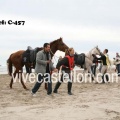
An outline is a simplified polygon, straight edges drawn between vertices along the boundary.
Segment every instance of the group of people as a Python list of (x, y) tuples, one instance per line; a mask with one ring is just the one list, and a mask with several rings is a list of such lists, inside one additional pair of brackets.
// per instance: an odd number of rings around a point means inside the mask
[(101, 53), (101, 57), (96, 59), (99, 61), (99, 59), (101, 63), (102, 61), (102, 66), (100, 71), (102, 74), (102, 83), (105, 83), (105, 78), (106, 76), (106, 81), (109, 81), (108, 75), (104, 75), (107, 73), (108, 66), (112, 64), (111, 63), (109, 59), (108, 53), (108, 49), (106, 49), (102, 52), (104, 53)]
[[(104, 78), (105, 73), (107, 73), (108, 66), (111, 66), (111, 62), (108, 55), (108, 49), (105, 49), (103, 53), (103, 55), (102, 53), (100, 58), (98, 58), (95, 56), (94, 55), (93, 65), (91, 66), (91, 70), (95, 77), (96, 75), (96, 67), (98, 66), (98, 62), (100, 64), (99, 71), (100, 72), (104, 75), (102, 76), (103, 80), (103, 83), (105, 83)], [(119, 77), (120, 75), (120, 57), (119, 53), (116, 53), (116, 57), (114, 58), (116, 67), (116, 68), (115, 72), (117, 69), (117, 73)], [(106, 75), (106, 80), (109, 81), (108, 75)]]
[[(45, 73), (49, 73), (51, 76), (51, 71), (54, 72), (58, 72), (59, 69), (60, 71), (60, 69), (66, 73), (68, 73), (69, 75), (68, 88), (67, 86), (68, 90), (68, 94), (71, 95), (72, 95), (71, 88), (72, 90), (72, 82), (70, 74), (74, 67), (75, 66), (74, 63), (74, 49), (72, 48), (67, 49), (66, 53), (65, 51), (65, 56), (64, 58), (60, 57), (60, 59), (58, 61), (56, 68), (54, 67), (52, 62), (51, 60), (50, 49), (50, 45), (49, 43), (45, 43), (43, 47), (45, 48), (43, 50), (38, 52), (36, 58), (36, 64), (35, 71), (38, 75), (38, 80), (34, 86), (31, 92), (32, 95), (35, 95), (36, 91), (37, 92), (41, 85), (43, 81), (43, 78), (47, 77), (47, 75), (48, 74), (44, 75)], [(95, 76), (96, 72), (95, 74), (96, 68), (96, 62), (101, 61), (102, 65), (102, 67), (101, 72), (103, 76), (102, 77), (102, 83), (105, 83), (104, 76), (107, 72), (108, 64), (110, 64), (110, 62), (107, 52), (108, 54), (108, 49), (105, 49), (101, 54), (100, 58), (97, 58), (96, 55), (93, 55), (94, 59), (93, 62), (93, 66), (91, 68), (92, 71)], [(54, 93), (58, 93), (58, 89), (63, 81), (63, 73), (62, 73), (60, 81), (57, 82), (53, 91)], [(52, 94), (52, 84), (51, 77), (49, 82), (47, 82), (48, 87), (47, 92), (48, 95)], [(120, 72), (120, 62), (119, 65), (117, 67)], [(106, 76), (106, 80), (108, 81), (109, 79), (107, 75)], [(40, 73), (41, 73), (43, 74), (39, 74)], [(120, 57), (119, 58), (120, 60)], [(118, 61), (118, 58), (117, 59)]]
[[(66, 52), (66, 56), (59, 61), (55, 69), (51, 60), (50, 49), (50, 45), (49, 43), (45, 43), (43, 47), (45, 48), (43, 50), (38, 52), (36, 58), (36, 64), (35, 71), (38, 75), (38, 80), (34, 86), (31, 92), (32, 95), (35, 95), (36, 91), (37, 92), (41, 85), (43, 81), (43, 78), (47, 78), (47, 75), (50, 74), (48, 75), (51, 75), (51, 71), (53, 72), (57, 72), (60, 68), (65, 71), (65, 72), (70, 73), (71, 69), (72, 70), (74, 66), (74, 50), (73, 48), (69, 48)], [(50, 79), (47, 83), (48, 86), (47, 93), (49, 96), (52, 92), (52, 84), (51, 77)], [(62, 77), (63, 75), (62, 73), (61, 79), (62, 80), (57, 82), (53, 92), (56, 93), (58, 92), (58, 88), (60, 87), (62, 81), (63, 81)], [(71, 95), (72, 95), (71, 89), (72, 87), (72, 81), (69, 81), (68, 84), (68, 94)], [(46, 74), (45, 76), (45, 72), (46, 73), (49, 73), (48, 74)]]

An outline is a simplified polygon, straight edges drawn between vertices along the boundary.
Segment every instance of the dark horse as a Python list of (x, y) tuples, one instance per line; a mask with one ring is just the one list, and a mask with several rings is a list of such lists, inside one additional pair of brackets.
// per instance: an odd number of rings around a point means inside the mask
[[(25, 51), (24, 50), (20, 50), (16, 52), (11, 54), (7, 62), (8, 62), (8, 65), (9, 75), (12, 76), (12, 70), (13, 72), (12, 68), (12, 64), (15, 68), (15, 70), (13, 74), (15, 79), (16, 74), (19, 73), (17, 74), (22, 74), (23, 70), (22, 69), (25, 64), (25, 63), (22, 62), (22, 56)], [(68, 49), (68, 46), (63, 42), (62, 38), (58, 38), (60, 39), (55, 40), (51, 42), (50, 41), (51, 50), (51, 54), (52, 58), (53, 56), (57, 50), (59, 50), (65, 52), (65, 49)], [(20, 79), (24, 89), (28, 89), (27, 88), (24, 83), (22, 79), (22, 75)], [(12, 79), (11, 77), (10, 88), (12, 88), (13, 81), (13, 77)], [(31, 67), (32, 66), (27, 64), (27, 66)], [(42, 50), (42, 48), (39, 48), (39, 50)], [(46, 87), (45, 89), (47, 89)]]

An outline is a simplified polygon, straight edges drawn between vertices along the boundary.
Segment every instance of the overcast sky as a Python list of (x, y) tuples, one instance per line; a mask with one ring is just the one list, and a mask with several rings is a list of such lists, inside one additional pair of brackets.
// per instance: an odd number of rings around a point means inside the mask
[[(64, 42), (70, 47), (74, 47), (75, 51), (80, 52), (86, 52), (93, 48), (94, 46), (98, 45), (102, 52), (105, 48), (109, 48), (109, 54), (110, 58), (114, 57), (116, 52), (120, 52), (120, 13), (119, 15), (120, 9), (120, 0), (0, 0), (0, 21), (3, 20), (7, 21), (10, 20), (21, 20), (25, 21), (25, 26), (5, 25), (0, 25), (0, 64), (5, 65), (8, 58), (11, 53), (21, 49), (25, 50), (29, 46), (34, 47), (32, 48), (38, 47), (42, 47), (45, 42), (49, 42), (58, 38), (62, 37)], [(61, 53), (56, 54), (59, 56)]]

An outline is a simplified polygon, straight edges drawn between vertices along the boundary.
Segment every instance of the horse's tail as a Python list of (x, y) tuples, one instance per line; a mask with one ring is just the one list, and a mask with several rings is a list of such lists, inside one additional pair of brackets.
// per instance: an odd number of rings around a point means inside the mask
[(12, 63), (11, 59), (12, 53), (7, 61), (8, 70), (8, 74), (11, 76), (13, 70), (12, 67)]

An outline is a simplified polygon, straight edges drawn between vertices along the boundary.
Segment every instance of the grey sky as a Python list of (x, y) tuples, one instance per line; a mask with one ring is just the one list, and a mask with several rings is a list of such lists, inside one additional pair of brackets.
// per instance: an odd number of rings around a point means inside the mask
[(0, 56), (2, 56), (0, 59), (0, 64), (5, 64), (6, 59), (8, 58), (11, 53), (21, 49), (26, 49), (29, 44), (33, 47), (42, 46), (44, 42), (49, 42), (53, 40), (57, 39), (62, 36), (64, 41), (69, 47), (74, 47), (77, 52), (86, 52), (93, 48), (94, 46), (98, 45), (103, 52), (103, 48), (108, 48), (110, 52), (109, 54), (111, 58), (115, 55), (115, 52), (119, 52), (120, 45), (120, 17), (119, 13), (120, 9), (120, 0), (58, 0), (4, 0), (0, 0), (0, 20), (23, 20), (26, 22), (24, 26), (4, 25), (6, 26), (0, 25), (0, 42), (1, 40), (0, 49)]

